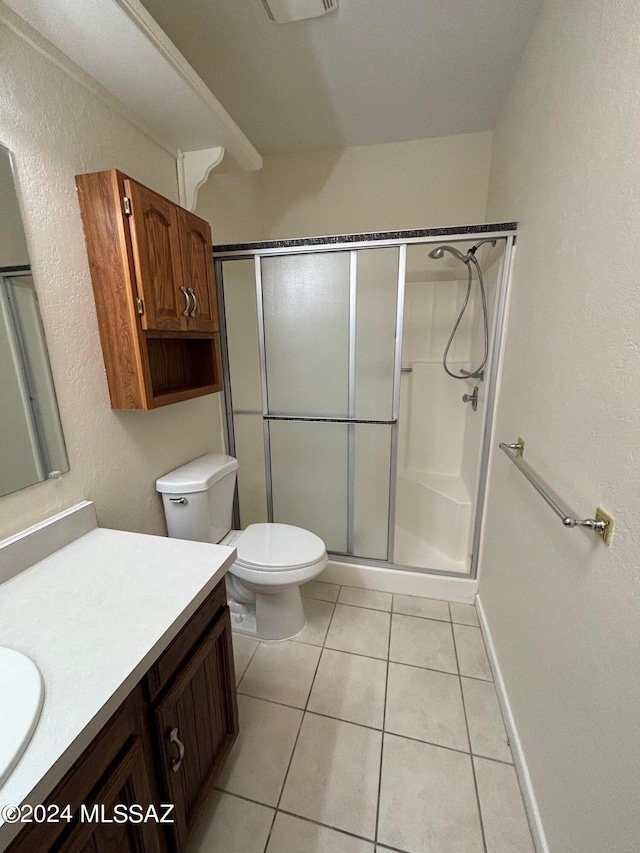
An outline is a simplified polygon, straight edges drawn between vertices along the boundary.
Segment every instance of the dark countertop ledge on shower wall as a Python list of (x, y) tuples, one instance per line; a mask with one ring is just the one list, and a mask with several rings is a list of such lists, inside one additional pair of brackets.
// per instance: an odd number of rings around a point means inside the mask
[(426, 238), (431, 237), (441, 237), (482, 234), (500, 232), (511, 233), (517, 231), (518, 222), (502, 222), (492, 223), (434, 228), (335, 235), (230, 244), (214, 245), (213, 250), (216, 255), (225, 254), (241, 251), (254, 251), (266, 249), (289, 248), (313, 245), (319, 245), (323, 246), (341, 243), (354, 243)]

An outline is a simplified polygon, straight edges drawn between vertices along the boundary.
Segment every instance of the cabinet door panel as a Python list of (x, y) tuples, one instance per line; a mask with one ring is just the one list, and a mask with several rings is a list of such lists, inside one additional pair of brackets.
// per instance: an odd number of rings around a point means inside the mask
[(211, 229), (207, 223), (184, 209), (179, 208), (182, 266), (184, 287), (190, 288), (195, 297), (195, 302), (189, 317), (189, 328), (194, 331), (218, 331), (218, 322), (213, 273)]
[[(75, 827), (56, 849), (56, 853), (161, 853), (159, 825), (152, 821), (141, 823), (110, 823), (105, 821), (78, 823)], [(127, 807), (134, 804), (140, 804), (145, 810), (152, 800), (141, 743), (136, 738), (109, 773), (98, 792), (86, 806), (90, 814), (96, 804), (100, 810), (104, 806), (105, 816), (110, 819), (114, 805), (121, 804)]]
[(144, 304), (144, 312), (141, 318), (143, 328), (170, 331), (187, 330), (187, 319), (184, 313), (187, 306), (186, 298), (181, 289), (183, 284), (181, 264), (178, 209), (174, 204), (145, 187), (128, 179), (124, 184), (131, 204), (130, 222), (134, 263), (139, 294)]
[[(162, 771), (169, 800), (176, 803), (175, 828), (179, 847), (185, 844), (188, 833), (207, 794), (213, 785), (224, 764), (238, 732), (236, 695), (231, 642), (231, 628), (228, 607), (223, 613), (184, 666), (166, 696), (159, 704), (155, 712), (162, 762)], [(184, 757), (179, 761), (182, 746)]]

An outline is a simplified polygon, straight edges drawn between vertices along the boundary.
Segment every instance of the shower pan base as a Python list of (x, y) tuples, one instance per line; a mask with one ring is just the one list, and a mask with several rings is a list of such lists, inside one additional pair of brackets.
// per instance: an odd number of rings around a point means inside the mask
[(387, 564), (367, 565), (355, 562), (340, 562), (336, 559), (331, 559), (326, 569), (317, 577), (318, 581), (402, 595), (406, 595), (451, 601), (458, 603), (474, 604), (479, 582), (473, 578), (432, 573), (424, 570)]
[(395, 562), (400, 565), (413, 566), (420, 568), (458, 574), (468, 577), (469, 569), (468, 560), (455, 560), (437, 548), (414, 533), (399, 526), (395, 527)]

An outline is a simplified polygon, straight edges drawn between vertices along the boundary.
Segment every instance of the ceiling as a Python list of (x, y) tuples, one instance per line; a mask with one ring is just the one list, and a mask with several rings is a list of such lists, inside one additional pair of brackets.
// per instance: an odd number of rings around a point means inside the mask
[(488, 130), (493, 128), (543, 0), (339, 0), (339, 10), (321, 18), (289, 24), (276, 24), (268, 19), (259, 0), (142, 0), (144, 5), (262, 154), (391, 142)]

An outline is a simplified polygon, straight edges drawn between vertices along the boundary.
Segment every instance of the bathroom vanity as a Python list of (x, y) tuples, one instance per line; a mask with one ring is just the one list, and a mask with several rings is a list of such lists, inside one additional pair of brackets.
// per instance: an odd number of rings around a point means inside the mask
[[(0, 645), (23, 652), (39, 666), (45, 683), (44, 709), (29, 745), (0, 791), (0, 807), (19, 805), (30, 823), (0, 823), (0, 852), (29, 853), (36, 851), (182, 851), (199, 809), (223, 767), (238, 732), (231, 629), (223, 577), (237, 553), (233, 548), (97, 528), (93, 504), (84, 503), (0, 545)], [(147, 821), (113, 821), (115, 804), (125, 816), (152, 815)], [(38, 804), (47, 808), (30, 812)]]

